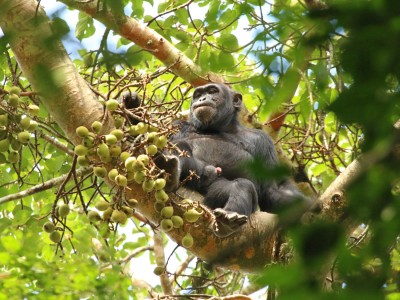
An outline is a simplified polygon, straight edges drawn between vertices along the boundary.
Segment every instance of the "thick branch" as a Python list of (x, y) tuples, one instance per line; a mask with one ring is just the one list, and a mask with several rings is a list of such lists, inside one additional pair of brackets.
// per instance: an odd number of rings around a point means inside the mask
[(50, 26), (50, 22), (43, 10), (34, 0), (0, 0), (0, 26), (9, 42), (21, 69), (33, 87), (42, 97), (42, 102), (55, 120), (72, 141), (77, 142), (75, 131), (76, 127), (83, 125), (90, 125), (93, 121), (101, 118), (103, 114), (103, 109), (88, 85), (76, 70), (60, 41), (54, 36)]
[(104, 24), (108, 28), (112, 29), (114, 32), (131, 41), (143, 49), (148, 51), (156, 57), (172, 70), (176, 75), (182, 78), (194, 86), (199, 86), (211, 81), (214, 82), (223, 82), (223, 78), (213, 73), (204, 73), (201, 68), (188, 58), (180, 51), (173, 46), (167, 39), (148, 27), (134, 19), (129, 17), (122, 13), (118, 13), (110, 10), (110, 8), (104, 6), (104, 1), (97, 0), (93, 1), (85, 1), (61, 0), (60, 1), (71, 7), (86, 13)]

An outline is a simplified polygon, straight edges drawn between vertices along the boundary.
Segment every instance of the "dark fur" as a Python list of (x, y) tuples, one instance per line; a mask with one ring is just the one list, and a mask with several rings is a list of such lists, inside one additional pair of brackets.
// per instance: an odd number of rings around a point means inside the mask
[[(188, 153), (187, 157), (179, 156), (179, 181), (185, 180), (193, 170), (200, 177), (189, 181), (184, 185), (201, 193), (205, 196), (204, 204), (213, 209), (217, 209), (217, 218), (222, 216), (224, 225), (234, 230), (246, 221), (248, 216), (256, 210), (258, 205), (262, 211), (274, 212), (303, 196), (288, 181), (276, 182), (257, 182), (241, 167), (241, 163), (257, 157), (262, 158), (267, 166), (277, 166), (277, 156), (272, 139), (261, 130), (247, 128), (239, 124), (237, 115), (241, 108), (242, 96), (222, 84), (210, 84), (195, 89), (191, 107), (190, 122), (180, 122), (180, 131), (170, 139), (182, 150)], [(219, 167), (222, 171), (219, 174)]]

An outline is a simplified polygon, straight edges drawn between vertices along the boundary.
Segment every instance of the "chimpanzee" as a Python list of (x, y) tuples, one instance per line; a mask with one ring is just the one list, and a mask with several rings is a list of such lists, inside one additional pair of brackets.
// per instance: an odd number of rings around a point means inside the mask
[[(258, 205), (262, 211), (276, 212), (280, 209), (289, 205), (296, 200), (305, 198), (288, 180), (267, 182), (260, 182), (251, 177), (242, 163), (257, 158), (262, 159), (267, 167), (277, 166), (278, 160), (274, 145), (270, 137), (260, 130), (244, 127), (238, 121), (237, 116), (242, 106), (242, 95), (223, 84), (212, 83), (195, 89), (191, 105), (189, 122), (181, 121), (179, 132), (170, 138), (173, 143), (188, 156), (180, 155), (176, 175), (169, 183), (169, 187), (172, 191), (177, 188), (180, 181), (187, 179), (192, 170), (198, 175), (185, 182), (185, 187), (196, 190), (204, 196), (204, 204), (213, 209), (217, 220), (216, 234), (222, 236), (231, 234), (247, 221), (249, 215), (255, 211)], [(174, 164), (174, 160), (169, 160), (170, 164)]]

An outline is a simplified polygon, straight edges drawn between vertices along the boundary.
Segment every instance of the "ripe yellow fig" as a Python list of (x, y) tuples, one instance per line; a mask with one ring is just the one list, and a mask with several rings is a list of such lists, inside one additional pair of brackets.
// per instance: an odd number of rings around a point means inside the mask
[(125, 187), (127, 186), (127, 178), (123, 175), (120, 174), (116, 176), (114, 182), (115, 180), (115, 182), (118, 186)]
[(182, 227), (184, 222), (182, 218), (179, 216), (175, 215), (171, 217), (171, 219), (173, 223), (174, 228), (180, 228)]
[(166, 180), (162, 178), (159, 178), (155, 180), (155, 184), (154, 189), (156, 190), (160, 190), (164, 188), (166, 184)]
[(87, 216), (90, 222), (94, 222), (93, 223), (101, 220), (101, 217), (97, 211), (90, 210), (90, 212), (89, 210)]
[(19, 122), (19, 126), (20, 125), (22, 129), (26, 130), (30, 127), (31, 119), (32, 118), (26, 117), (20, 120), (22, 121)]
[(149, 192), (153, 191), (155, 182), (153, 181), (155, 180), (149, 179), (147, 180), (146, 180), (142, 183), (142, 187), (145, 192)]
[(190, 248), (192, 247), (194, 242), (193, 238), (190, 233), (187, 233), (182, 239), (182, 245), (186, 248)]
[(162, 219), (160, 223), (160, 227), (161, 227), (163, 231), (167, 232), (171, 231), (174, 227), (173, 228), (173, 223), (171, 219)]
[(174, 210), (172, 206), (165, 206), (161, 211), (161, 215), (165, 218), (171, 218), (173, 216)]
[(53, 232), (56, 228), (56, 226), (51, 222), (46, 222), (43, 226), (43, 230), (48, 233), (49, 233)]
[(40, 109), (37, 105), (31, 104), (28, 107), (28, 113), (29, 113), (33, 116), (38, 116), (39, 114)]
[(59, 243), (61, 240), (61, 235), (58, 231), (54, 231), (50, 233), (49, 237), (51, 241), (55, 243)]
[(110, 207), (110, 203), (103, 199), (101, 199), (95, 204), (95, 208), (99, 210), (100, 211), (105, 211)]
[(95, 133), (100, 133), (100, 132), (102, 129), (102, 123), (98, 121), (94, 121), (91, 125), (92, 131)]
[(122, 211), (118, 210), (114, 210), (112, 213), (111, 217), (111, 221), (121, 224), (125, 224), (127, 220), (127, 215)]
[(84, 126), (80, 126), (76, 128), (76, 134), (80, 137), (84, 138), (84, 137), (88, 136), (89, 132), (89, 130)]
[(118, 108), (119, 104), (117, 100), (113, 99), (109, 99), (111, 100), (106, 101), (106, 106), (109, 111), (114, 111)]
[(168, 194), (163, 190), (157, 190), (155, 193), (155, 199), (158, 201), (166, 202), (169, 198)]
[(111, 169), (108, 174), (108, 177), (111, 181), (115, 181), (116, 176), (119, 174), (117, 169)]
[(193, 209), (190, 209), (184, 213), (185, 220), (191, 223), (193, 223), (197, 221), (202, 214), (196, 210), (192, 208)]
[(157, 154), (158, 149), (157, 148), (155, 145), (152, 144), (146, 147), (146, 153), (151, 156), (155, 156), (153, 155)]
[(107, 175), (107, 171), (105, 167), (101, 166), (102, 167), (94, 167), (93, 171), (94, 171), (95, 176), (102, 178), (103, 178)]
[(88, 152), (88, 148), (86, 146), (79, 144), (81, 145), (76, 145), (74, 149), (75, 154), (79, 156), (85, 156)]
[(114, 129), (116, 130), (112, 130), (110, 134), (114, 135), (117, 139), (118, 141), (123, 139), (124, 135), (124, 132), (123, 131), (119, 129)]
[(6, 138), (7, 139), (0, 140), (0, 152), (5, 152), (9, 149), (10, 143), (10, 141)]
[(58, 213), (60, 217), (60, 218), (64, 218), (70, 213), (70, 209), (68, 204), (63, 204), (59, 206)]
[(89, 159), (85, 156), (78, 156), (77, 161), (80, 166), (89, 166), (90, 164), (90, 163)]

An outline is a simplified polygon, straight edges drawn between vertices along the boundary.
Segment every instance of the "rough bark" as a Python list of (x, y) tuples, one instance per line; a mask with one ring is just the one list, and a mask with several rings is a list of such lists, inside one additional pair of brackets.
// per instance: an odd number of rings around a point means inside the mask
[[(90, 125), (93, 121), (101, 118), (103, 114), (102, 107), (84, 79), (80, 76), (59, 40), (55, 39), (50, 25), (50, 21), (36, 1), (31, 0), (25, 1), (3, 0), (0, 3), (0, 26), (5, 34), (19, 64), (24, 74), (37, 92), (43, 97), (43, 104), (54, 119), (72, 141), (76, 141), (75, 128), (81, 125)], [(49, 82), (53, 82), (55, 86), (50, 86)]]

